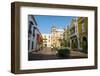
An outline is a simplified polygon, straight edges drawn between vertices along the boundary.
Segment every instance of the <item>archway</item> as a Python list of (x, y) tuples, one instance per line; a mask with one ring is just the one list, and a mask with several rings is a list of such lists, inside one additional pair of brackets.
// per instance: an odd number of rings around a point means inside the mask
[(82, 47), (84, 52), (87, 53), (88, 51), (87, 52), (88, 46), (87, 39), (88, 38), (84, 37), (82, 39)]

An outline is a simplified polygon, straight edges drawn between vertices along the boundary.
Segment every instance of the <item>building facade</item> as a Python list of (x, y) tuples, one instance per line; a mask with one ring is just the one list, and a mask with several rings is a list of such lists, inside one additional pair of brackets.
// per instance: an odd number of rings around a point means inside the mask
[(80, 46), (84, 51), (85, 52), (87, 53), (88, 48), (87, 50), (88, 46), (88, 18), (86, 17), (79, 17), (78, 20), (78, 30), (79, 36)]
[(54, 26), (52, 26), (51, 31), (51, 47), (57, 47), (58, 48), (62, 46), (63, 38), (64, 29), (59, 29)]
[(75, 16), (72, 20), (70, 27), (70, 48), (76, 48), (80, 49), (80, 45), (78, 32), (78, 18), (76, 17)]
[(43, 40), (43, 47), (49, 47), (53, 48), (57, 47), (57, 48), (62, 46), (63, 38), (64, 29), (59, 29), (54, 26), (52, 26), (51, 31), (51, 33), (49, 34), (42, 34)]
[(64, 41), (64, 47), (70, 47), (70, 31), (69, 24), (64, 30), (63, 37), (64, 35), (63, 39)]
[(38, 26), (33, 15), (28, 15), (28, 52), (36, 51), (40, 49), (42, 45), (42, 36), (38, 28)]
[(42, 34), (43, 40), (43, 47), (51, 47), (51, 34)]
[(66, 27), (68, 28), (65, 28), (64, 33), (64, 39), (66, 46), (66, 47), (70, 47), (72, 49), (76, 49), (79, 50), (77, 49), (85, 50), (86, 53), (87, 51), (88, 45), (87, 41), (88, 42), (87, 38), (88, 40), (88, 18), (86, 17), (74, 17), (72, 20), (70, 25)]

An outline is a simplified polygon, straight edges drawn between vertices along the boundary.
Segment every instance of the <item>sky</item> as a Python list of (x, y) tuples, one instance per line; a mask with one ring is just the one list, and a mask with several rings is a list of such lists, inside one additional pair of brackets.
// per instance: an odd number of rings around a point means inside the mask
[(59, 28), (62, 29), (68, 26), (70, 23), (73, 17), (74, 16), (48, 16), (40, 15), (36, 15), (34, 16), (37, 23), (39, 29), (41, 33), (49, 34), (51, 30), (51, 27), (54, 26), (56, 26), (59, 30)]

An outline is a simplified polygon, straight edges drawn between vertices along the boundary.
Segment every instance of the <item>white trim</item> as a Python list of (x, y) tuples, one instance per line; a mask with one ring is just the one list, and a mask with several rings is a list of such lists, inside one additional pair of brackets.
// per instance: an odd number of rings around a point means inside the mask
[[(20, 26), (21, 24), (20, 28), (21, 34), (20, 38), (21, 42), (20, 40), (21, 44), (20, 42), (21, 46), (20, 53), (21, 58), (20, 61), (21, 66), (20, 64), (20, 69), (34, 69), (49, 68), (65, 67), (73, 67), (78, 66), (76, 67), (81, 66), (95, 65), (94, 64), (94, 11), (79, 10), (67, 9), (61, 9), (57, 10), (59, 9), (44, 8), (28, 7), (21, 7), (20, 11), (21, 10), (20, 14), (21, 20)], [(27, 20), (27, 16), (28, 14), (39, 15), (53, 15), (68, 16), (81, 16), (88, 17), (88, 58), (86, 59), (73, 59), (57, 60), (51, 60), (35, 61), (28, 61), (28, 56), (27, 45), (28, 47), (27, 43), (28, 39), (27, 38), (27, 23), (28, 25)]]

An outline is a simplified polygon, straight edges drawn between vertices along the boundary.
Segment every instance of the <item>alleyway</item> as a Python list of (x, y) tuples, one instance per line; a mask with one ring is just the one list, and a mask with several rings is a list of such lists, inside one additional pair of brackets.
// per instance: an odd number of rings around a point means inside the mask
[[(32, 52), (28, 54), (28, 60), (44, 60), (57, 59), (63, 59), (59, 57), (58, 58), (57, 51), (55, 50), (51, 50), (51, 48), (47, 47), (45, 48), (44, 48), (41, 50), (37, 52)], [(70, 57), (66, 58), (62, 58), (65, 59), (70, 59), (73, 58), (71, 59), (76, 58), (87, 58), (87, 54), (81, 53), (83, 52), (75, 51), (70, 51)]]

